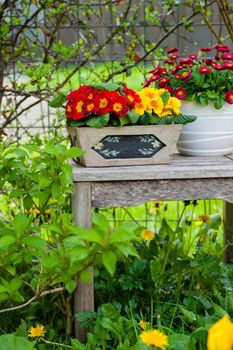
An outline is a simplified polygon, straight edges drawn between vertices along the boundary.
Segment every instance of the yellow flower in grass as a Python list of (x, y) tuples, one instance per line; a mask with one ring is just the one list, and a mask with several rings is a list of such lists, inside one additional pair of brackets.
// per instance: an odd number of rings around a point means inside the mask
[(44, 336), (46, 331), (45, 330), (43, 325), (39, 325), (39, 324), (35, 327), (31, 327), (28, 332), (28, 336), (31, 337), (42, 337)]
[(233, 324), (229, 318), (228, 316), (224, 316), (223, 318), (218, 321), (210, 328), (208, 333), (207, 348), (209, 350), (232, 350), (233, 346)]
[(168, 337), (162, 332), (158, 330), (148, 330), (150, 331), (145, 331), (140, 334), (140, 336), (139, 336), (141, 341), (148, 346), (155, 347), (153, 348), (163, 349), (167, 347), (168, 345)]
[(140, 328), (144, 330), (146, 327), (150, 325), (150, 323), (143, 320), (140, 320), (139, 323)]
[(143, 229), (145, 230), (142, 230), (140, 235), (143, 240), (149, 241), (154, 239), (155, 235), (155, 233), (151, 230), (147, 229)]

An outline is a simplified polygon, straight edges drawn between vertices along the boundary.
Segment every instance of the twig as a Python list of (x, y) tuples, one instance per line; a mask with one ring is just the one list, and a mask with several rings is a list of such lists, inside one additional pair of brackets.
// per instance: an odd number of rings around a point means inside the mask
[(37, 294), (26, 302), (26, 303), (13, 307), (0, 310), (0, 314), (1, 313), (12, 311), (16, 311), (15, 310), (23, 308), (27, 306), (35, 300), (45, 296), (45, 295), (52, 294), (63, 291), (66, 289), (63, 287), (59, 287), (51, 290), (44, 291), (40, 293)]

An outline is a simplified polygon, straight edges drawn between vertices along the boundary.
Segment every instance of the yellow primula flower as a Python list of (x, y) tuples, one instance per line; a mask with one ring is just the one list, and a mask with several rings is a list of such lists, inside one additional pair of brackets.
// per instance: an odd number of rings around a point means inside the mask
[(233, 346), (233, 324), (229, 318), (228, 316), (224, 316), (223, 318), (218, 321), (210, 328), (208, 333), (207, 348), (209, 350), (232, 350)]
[(160, 116), (163, 110), (164, 106), (162, 98), (158, 96), (155, 97), (150, 100), (151, 109), (152, 107), (153, 111), (153, 112), (159, 116)]
[(39, 324), (35, 327), (31, 327), (28, 332), (28, 336), (31, 337), (42, 337), (44, 336), (46, 331), (45, 330), (43, 325), (39, 325)]
[(158, 116), (163, 117), (170, 115), (174, 114), (173, 113), (170, 109), (166, 108), (164, 108), (160, 115)]
[(150, 331), (145, 331), (141, 333), (139, 337), (140, 337), (141, 341), (148, 346), (160, 349), (163, 349), (168, 346), (168, 337), (162, 332), (158, 330), (148, 330)]
[(148, 106), (150, 105), (150, 99), (143, 94), (144, 93), (139, 92), (138, 94), (141, 100), (141, 102), (140, 103), (136, 103), (134, 109), (135, 112), (139, 115), (143, 115), (146, 110), (148, 110)]
[(155, 235), (155, 233), (151, 230), (147, 229), (143, 229), (145, 230), (142, 230), (140, 235), (143, 240), (149, 241), (154, 239)]
[(182, 113), (181, 112), (180, 110), (181, 102), (180, 100), (174, 97), (170, 97), (166, 105), (166, 109), (170, 109), (173, 113), (178, 114)]

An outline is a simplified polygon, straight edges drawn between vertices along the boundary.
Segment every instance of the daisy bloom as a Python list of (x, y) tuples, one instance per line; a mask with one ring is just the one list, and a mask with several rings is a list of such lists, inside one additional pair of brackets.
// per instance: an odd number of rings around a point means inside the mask
[(232, 104), (233, 104), (233, 90), (229, 90), (225, 95), (225, 99), (227, 103)]
[(215, 46), (215, 49), (219, 52), (230, 52), (230, 48), (226, 45), (218, 44)]
[(198, 70), (200, 74), (208, 74), (212, 71), (211, 70), (208, 66), (201, 66), (201, 68), (200, 66)]
[(174, 53), (180, 50), (176, 47), (172, 47), (174, 48), (169, 48), (167, 51), (168, 54)]
[(141, 341), (148, 346), (155, 347), (153, 348), (163, 349), (167, 347), (168, 345), (168, 337), (162, 332), (158, 330), (148, 330), (150, 331), (145, 331), (140, 334), (140, 336), (139, 336)]
[(204, 52), (209, 52), (213, 50), (209, 47), (204, 47), (199, 49), (201, 50), (199, 51)]
[(155, 234), (152, 230), (146, 229), (143, 230), (143, 232), (142, 230), (140, 235), (143, 240), (150, 241), (154, 239), (155, 235)]
[(199, 57), (195, 54), (190, 54), (189, 57), (190, 58), (193, 60), (193, 59), (197, 59)]
[(210, 215), (206, 214), (201, 214), (203, 215), (199, 215), (199, 219), (202, 220), (203, 223), (210, 221), (211, 219)]
[(187, 92), (185, 88), (177, 87), (179, 88), (176, 88), (174, 92), (174, 96), (179, 99), (185, 99), (187, 95)]
[(28, 332), (28, 336), (31, 337), (42, 337), (44, 336), (46, 331), (45, 330), (43, 325), (37, 324), (37, 326), (35, 327), (31, 327)]

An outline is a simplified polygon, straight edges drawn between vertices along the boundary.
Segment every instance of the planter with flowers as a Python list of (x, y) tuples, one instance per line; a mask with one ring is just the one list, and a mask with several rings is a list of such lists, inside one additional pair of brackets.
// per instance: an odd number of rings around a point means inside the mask
[[(183, 126), (177, 145), (180, 153), (193, 156), (207, 156), (224, 155), (233, 152), (233, 54), (230, 53), (230, 49), (225, 45), (219, 44), (215, 46), (215, 52), (209, 47), (200, 49), (199, 55), (191, 54), (185, 58), (180, 58), (178, 52), (178, 48), (172, 48), (167, 51), (168, 57), (164, 61), (163, 65), (158, 66), (150, 72), (153, 75), (146, 80), (145, 87), (153, 84), (157, 87), (167, 89), (172, 95), (183, 101), (181, 109), (182, 113), (193, 114), (197, 116), (196, 122)], [(211, 56), (215, 55), (214, 59), (206, 56)]]
[(191, 121), (195, 120), (195, 117), (180, 114), (180, 107), (181, 103), (179, 99), (170, 96), (169, 92), (165, 89), (145, 88), (138, 92), (128, 88), (126, 85), (110, 83), (94, 83), (96, 84), (82, 86), (70, 93), (67, 98), (66, 110), (67, 122), (67, 128), (71, 141), (72, 145), (76, 145), (85, 151), (83, 156), (76, 161), (83, 165), (91, 167), (104, 166), (138, 165), (147, 164), (161, 164), (169, 162), (169, 156), (174, 152), (176, 144), (182, 125)]

